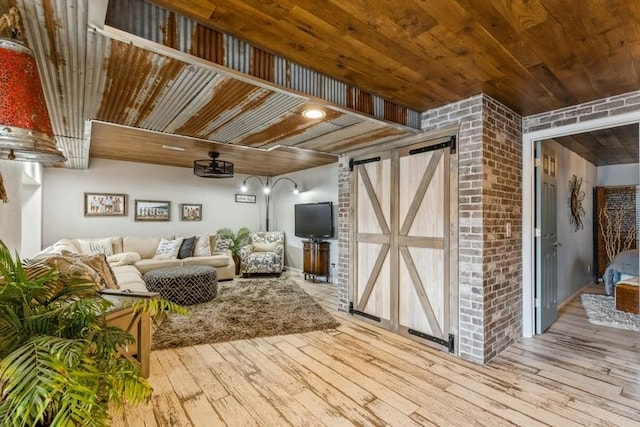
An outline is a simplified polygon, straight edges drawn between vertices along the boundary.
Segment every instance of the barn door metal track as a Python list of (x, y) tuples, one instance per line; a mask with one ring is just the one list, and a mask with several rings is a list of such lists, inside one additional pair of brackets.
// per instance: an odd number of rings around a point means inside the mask
[(450, 154), (455, 154), (456, 150), (456, 136), (450, 136), (449, 140), (438, 144), (432, 145), (410, 150), (409, 153), (411, 155), (442, 149), (448, 147), (450, 148)]

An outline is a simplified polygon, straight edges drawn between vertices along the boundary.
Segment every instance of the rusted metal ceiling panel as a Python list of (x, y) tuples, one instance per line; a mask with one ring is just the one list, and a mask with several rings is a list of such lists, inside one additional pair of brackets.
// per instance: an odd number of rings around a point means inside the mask
[(94, 118), (101, 104), (106, 82), (106, 74), (103, 67), (105, 60), (110, 54), (111, 39), (105, 37), (92, 31), (87, 34), (87, 53), (85, 70), (86, 72), (86, 86), (83, 117), (88, 119)]
[(340, 153), (358, 148), (361, 148), (361, 144), (370, 144), (376, 142), (378, 137), (386, 141), (390, 138), (397, 138), (408, 135), (411, 133), (397, 129), (388, 127), (372, 121), (364, 121), (345, 128), (338, 132), (326, 134), (297, 145), (297, 147), (306, 149), (317, 150), (334, 153)]
[(64, 162), (64, 167), (72, 169), (85, 169), (87, 166), (87, 161), (89, 153), (89, 144), (87, 140), (83, 138), (74, 138), (58, 136), (56, 140), (57, 145), (61, 147), (68, 161)]
[[(357, 123), (363, 122), (365, 120), (352, 116), (346, 115), (335, 120), (321, 122), (309, 129), (305, 129), (304, 133), (281, 139), (277, 141), (277, 145), (290, 146), (297, 146), (308, 141), (313, 140), (322, 136), (336, 132), (342, 133), (343, 130)], [(268, 145), (262, 148), (268, 148), (276, 143)], [(320, 152), (325, 150), (319, 149)], [(335, 138), (338, 138), (337, 133)]]
[(104, 65), (106, 76), (106, 80), (101, 104), (95, 118), (100, 120), (137, 126), (147, 117), (156, 106), (157, 100), (165, 87), (174, 81), (187, 65), (163, 56), (151, 53), (114, 40), (111, 43), (109, 56)]
[(105, 24), (145, 39), (219, 64), (240, 72), (253, 75), (284, 88), (322, 99), (337, 106), (350, 109), (384, 121), (388, 121), (420, 130), (420, 113), (416, 111), (382, 99), (376, 95), (365, 92), (325, 75), (267, 52), (227, 34), (221, 35), (224, 42), (220, 45), (219, 38), (212, 32), (207, 38), (217, 44), (210, 50), (204, 49), (192, 42), (208, 32), (198, 30), (202, 25), (195, 22), (187, 23), (188, 19), (180, 17), (160, 7), (138, 0), (110, 0)]
[[(76, 150), (66, 150), (66, 138), (83, 138), (83, 106), (85, 90), (85, 64), (86, 46), (87, 0), (42, 0), (36, 1), (18, 0), (17, 4), (20, 10), (27, 43), (34, 51), (43, 85), (45, 97), (50, 114), (53, 129), (57, 141), (69, 156), (75, 156)], [(70, 159), (65, 166), (75, 168), (78, 164)]]
[(196, 101), (202, 106), (195, 114), (191, 115), (183, 125), (176, 129), (175, 133), (207, 139), (214, 131), (228, 122), (234, 119), (235, 115), (246, 105), (267, 95), (267, 91), (240, 81), (231, 79), (225, 77), (217, 80), (211, 91), (203, 92), (202, 97)]
[(237, 114), (234, 120), (217, 130), (212, 134), (210, 139), (232, 143), (240, 143), (242, 139), (249, 133), (255, 133), (277, 124), (296, 111), (299, 107), (305, 103), (305, 99), (272, 92), (264, 100), (261, 104), (252, 109), (245, 109)]

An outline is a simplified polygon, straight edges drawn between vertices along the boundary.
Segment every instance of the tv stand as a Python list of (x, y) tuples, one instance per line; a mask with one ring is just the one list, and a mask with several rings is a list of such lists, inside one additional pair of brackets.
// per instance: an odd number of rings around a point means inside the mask
[(315, 283), (317, 276), (324, 276), (326, 282), (329, 283), (329, 246), (330, 248), (329, 242), (317, 240), (303, 241), (303, 267), (304, 279), (307, 280), (310, 276)]

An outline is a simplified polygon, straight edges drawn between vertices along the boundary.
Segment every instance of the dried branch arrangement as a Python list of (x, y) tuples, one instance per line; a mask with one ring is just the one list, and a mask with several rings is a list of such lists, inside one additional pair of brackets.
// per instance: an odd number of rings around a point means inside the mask
[(608, 262), (611, 262), (617, 253), (630, 249), (635, 241), (637, 232), (636, 227), (631, 227), (627, 231), (623, 225), (625, 218), (634, 213), (634, 208), (633, 201), (628, 199), (623, 201), (617, 207), (609, 207), (608, 202), (599, 213), (599, 225), (604, 241)]

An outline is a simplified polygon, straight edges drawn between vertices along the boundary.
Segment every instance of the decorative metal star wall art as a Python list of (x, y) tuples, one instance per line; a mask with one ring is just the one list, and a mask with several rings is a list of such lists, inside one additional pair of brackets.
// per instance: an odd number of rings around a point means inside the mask
[(583, 219), (585, 212), (582, 203), (585, 197), (585, 192), (581, 191), (581, 187), (583, 179), (573, 175), (572, 179), (569, 182), (570, 193), (569, 202), (571, 212), (570, 213), (570, 222), (574, 227), (574, 231), (576, 232), (584, 228)]

